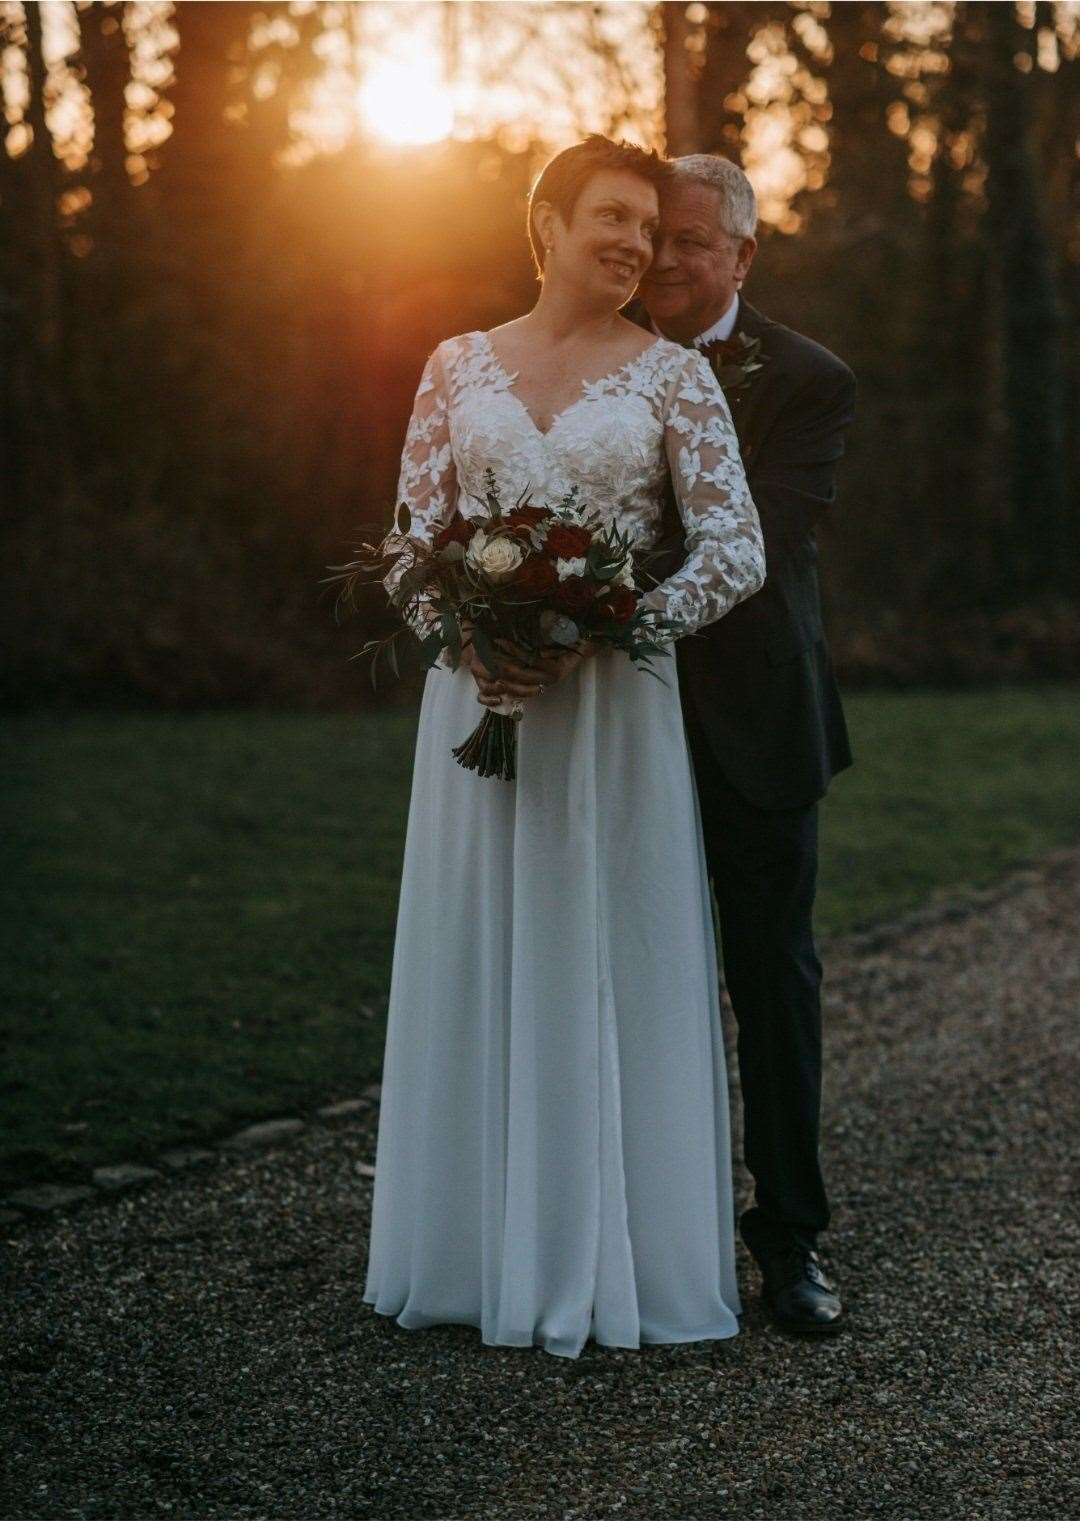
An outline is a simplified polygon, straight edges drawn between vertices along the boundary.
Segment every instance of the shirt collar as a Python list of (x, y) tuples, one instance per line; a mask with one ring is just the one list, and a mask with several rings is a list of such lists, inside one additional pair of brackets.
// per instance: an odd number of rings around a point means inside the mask
[(713, 326), (708, 329), (694, 340), (696, 346), (703, 347), (712, 341), (724, 341), (729, 339), (734, 330), (737, 321), (740, 301), (738, 292), (736, 292), (728, 308)]
[[(727, 340), (733, 332), (737, 322), (740, 304), (739, 292), (736, 292), (729, 306), (717, 322), (693, 340), (695, 346), (702, 347), (709, 342)], [(650, 316), (650, 326), (657, 337), (663, 335)]]

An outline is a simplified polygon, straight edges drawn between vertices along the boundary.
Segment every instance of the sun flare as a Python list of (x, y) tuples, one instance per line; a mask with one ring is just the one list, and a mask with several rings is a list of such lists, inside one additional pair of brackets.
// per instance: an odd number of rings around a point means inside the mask
[(403, 145), (418, 145), (434, 142), (449, 136), (454, 126), (454, 105), (452, 97), (432, 59), (418, 58), (407, 63), (387, 60), (377, 64), (358, 90), (359, 109), (369, 130), (387, 142)]

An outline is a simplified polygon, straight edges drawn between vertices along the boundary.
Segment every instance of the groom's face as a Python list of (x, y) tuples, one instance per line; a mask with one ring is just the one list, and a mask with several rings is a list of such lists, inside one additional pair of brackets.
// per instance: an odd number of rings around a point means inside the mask
[(660, 208), (660, 224), (654, 247), (653, 260), (638, 291), (653, 321), (664, 334), (678, 341), (689, 342), (713, 325), (727, 309), (748, 270), (757, 245), (753, 238), (737, 238), (727, 233), (722, 226), (720, 193), (713, 186), (686, 181), (665, 186)]

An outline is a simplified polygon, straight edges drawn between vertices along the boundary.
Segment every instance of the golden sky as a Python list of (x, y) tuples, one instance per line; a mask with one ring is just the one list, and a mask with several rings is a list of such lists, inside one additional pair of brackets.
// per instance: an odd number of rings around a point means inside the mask
[[(314, 44), (321, 70), (293, 114), (293, 162), (340, 149), (359, 137), (391, 151), (447, 138), (498, 136), (508, 147), (548, 153), (593, 130), (663, 147), (663, 72), (656, 6), (631, 0), (600, 5), (522, 0), (357, 0), (318, 7), (320, 28)], [(800, 224), (789, 203), (797, 191), (819, 189), (828, 181), (830, 115), (827, 85), (814, 66), (829, 60), (828, 5), (813, 0), (792, 7), (792, 23), (810, 56), (801, 64), (788, 47), (783, 26), (764, 23), (748, 48), (749, 76), (736, 108), (744, 115), (743, 161), (758, 194), (762, 219), (793, 233)], [(896, 78), (896, 97), (887, 120), (908, 143), (914, 193), (919, 193), (937, 138), (926, 82), (949, 63), (942, 46), (954, 8), (944, 0), (889, 0), (881, 6), (886, 37), (907, 44), (890, 55), (886, 65)], [(124, 23), (132, 55), (132, 81), (127, 91), (129, 167), (136, 181), (147, 177), (147, 157), (169, 134), (167, 89), (176, 42), (171, 0), (138, 0), (126, 8)], [(68, 62), (79, 41), (72, 0), (45, 0), (41, 5), (48, 71), (48, 122), (59, 153), (73, 169), (84, 163), (91, 142), (92, 118), (85, 90)], [(274, 90), (276, 49), (294, 43), (298, 18), (316, 9), (313, 0), (267, 5), (268, 22), (251, 35), (252, 87), (257, 94)], [(1023, 0), (1020, 11), (1032, 29), (1032, 53), (1039, 68), (1056, 68), (1062, 49), (1074, 56), (1080, 31), (1080, 0), (1058, 0), (1054, 27), (1035, 28), (1035, 5)], [(17, 155), (30, 140), (22, 118), (27, 90), (22, 48), (8, 47), (2, 61), (8, 151)], [(705, 19), (704, 5), (687, 5), (691, 31)], [(0, 14), (18, 20), (19, 0), (0, 0)]]

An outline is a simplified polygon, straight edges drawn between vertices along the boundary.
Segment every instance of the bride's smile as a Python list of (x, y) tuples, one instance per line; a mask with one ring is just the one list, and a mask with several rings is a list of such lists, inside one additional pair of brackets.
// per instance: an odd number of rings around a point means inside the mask
[(607, 268), (613, 272), (616, 277), (626, 281), (634, 275), (634, 266), (609, 258), (602, 258), (601, 261)]

